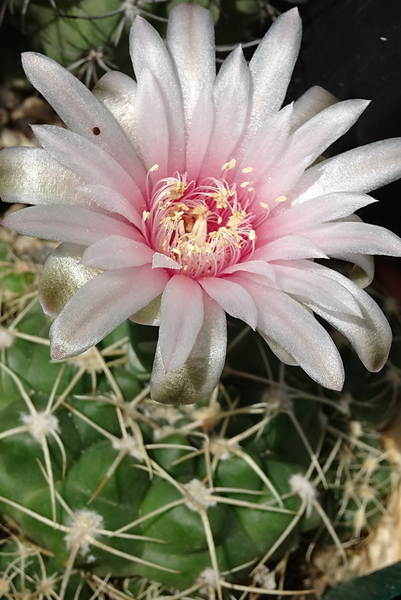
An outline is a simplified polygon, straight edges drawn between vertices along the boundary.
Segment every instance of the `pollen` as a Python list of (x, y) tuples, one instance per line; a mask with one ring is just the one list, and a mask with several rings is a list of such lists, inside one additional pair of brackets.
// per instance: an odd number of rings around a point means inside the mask
[(283, 195), (282, 195), (278, 197), (277, 197), (275, 201), (278, 203), (285, 202), (287, 199), (287, 197)]
[(227, 170), (227, 171), (232, 169), (235, 168), (236, 164), (236, 159), (232, 158), (229, 162), (227, 162), (222, 166), (222, 170)]
[(149, 170), (149, 172), (153, 172), (158, 170), (159, 169), (159, 165), (157, 164), (153, 165)]
[(150, 217), (150, 212), (146, 211), (143, 211), (142, 215), (143, 221), (145, 221), (149, 219)]
[(245, 173), (249, 173), (253, 171), (253, 167), (246, 167), (242, 169), (242, 173), (247, 174)]

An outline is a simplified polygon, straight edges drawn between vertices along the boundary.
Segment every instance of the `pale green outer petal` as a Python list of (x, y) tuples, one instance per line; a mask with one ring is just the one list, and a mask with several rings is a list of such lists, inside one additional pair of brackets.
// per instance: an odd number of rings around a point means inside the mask
[(85, 246), (69, 243), (62, 243), (47, 257), (40, 278), (38, 288), (39, 298), (42, 308), (47, 315), (54, 318), (59, 314), (73, 294), (86, 283), (99, 274), (101, 270), (80, 264), (81, 258), (85, 250)]
[(210, 394), (218, 383), (225, 362), (227, 338), (226, 314), (217, 304), (204, 293), (204, 304), (205, 312), (203, 325), (199, 333), (193, 349), (186, 362), (182, 367), (166, 374), (164, 369), (159, 343), (157, 347), (150, 384), (151, 390), (151, 397), (155, 400), (164, 404), (191, 404)]

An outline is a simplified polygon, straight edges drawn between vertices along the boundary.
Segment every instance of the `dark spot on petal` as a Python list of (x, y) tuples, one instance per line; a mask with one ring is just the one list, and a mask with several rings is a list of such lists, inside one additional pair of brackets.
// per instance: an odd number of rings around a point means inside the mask
[(101, 131), (99, 127), (93, 127), (92, 129), (92, 133), (97, 136), (100, 135)]

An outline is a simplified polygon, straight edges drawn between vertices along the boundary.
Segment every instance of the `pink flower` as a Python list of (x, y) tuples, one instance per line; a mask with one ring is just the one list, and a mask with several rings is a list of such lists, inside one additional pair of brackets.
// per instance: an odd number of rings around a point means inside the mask
[(401, 241), (386, 229), (362, 223), (352, 212), (375, 201), (365, 193), (401, 176), (401, 140), (394, 139), (368, 145), (316, 164), (316, 159), (356, 121), (369, 102), (357, 99), (338, 103), (323, 89), (314, 86), (295, 103), (281, 108), (300, 44), (301, 24), (296, 8), (275, 21), (247, 66), (240, 47), (230, 54), (216, 77), (211, 13), (197, 5), (181, 4), (171, 11), (167, 39), (168, 49), (150, 24), (138, 16), (132, 28), (131, 51), (137, 82), (118, 72), (107, 73), (91, 92), (54, 61), (32, 52), (24, 55), (23, 62), (28, 78), (58, 112), (68, 129), (46, 125), (32, 127), (42, 148), (11, 148), (1, 153), (1, 190), (4, 200), (35, 205), (7, 216), (3, 224), (22, 233), (63, 242), (47, 260), (40, 284), (40, 298), (45, 312), (56, 318), (51, 329), (51, 353), (54, 360), (82, 353), (126, 319), (161, 327), (151, 381), (152, 398), (162, 402), (191, 403), (211, 392), (217, 383), (226, 357), (226, 312), (257, 329), (273, 351), (287, 364), (298, 364), (315, 380), (328, 388), (341, 389), (344, 376), (341, 358), (329, 334), (313, 316), (313, 311), (347, 336), (368, 370), (380, 370), (387, 357), (392, 333), (380, 309), (355, 282), (313, 260), (333, 256), (353, 263), (365, 274), (364, 285), (373, 275), (371, 254), (401, 255)]

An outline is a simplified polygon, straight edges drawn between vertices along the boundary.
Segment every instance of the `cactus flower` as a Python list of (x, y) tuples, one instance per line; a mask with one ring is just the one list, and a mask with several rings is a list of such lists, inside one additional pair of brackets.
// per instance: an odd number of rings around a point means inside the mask
[[(342, 388), (344, 375), (341, 357), (328, 331), (315, 319), (314, 312), (348, 337), (365, 366), (373, 372), (382, 368), (391, 342), (391, 329), (379, 308), (361, 288), (373, 278), (372, 254), (401, 255), (401, 240), (386, 229), (361, 222), (354, 211), (375, 201), (367, 192), (401, 177), (401, 140), (393, 139), (364, 146), (326, 160), (317, 161), (325, 150), (354, 124), (369, 102), (362, 100), (336, 101), (328, 92), (314, 86), (296, 102), (281, 108), (300, 46), (301, 22), (296, 8), (277, 18), (247, 65), (240, 46), (227, 57), (216, 77), (212, 18), (208, 11), (195, 4), (180, 4), (170, 12), (166, 46), (154, 28), (140, 16), (135, 19), (131, 33), (131, 55), (137, 81), (119, 72), (108, 72), (91, 91), (50, 58), (30, 52), (23, 55), (23, 66), (30, 81), (57, 111), (67, 128), (44, 125), (32, 127), (41, 148), (10, 148), (0, 154), (0, 191), (4, 200), (34, 205), (6, 216), (4, 225), (25, 234), (63, 242), (47, 259), (38, 290), (44, 311), (55, 319), (50, 331), (52, 356), (55, 360), (78, 354), (95, 344), (126, 319), (160, 327), (151, 381), (152, 398), (165, 403), (191, 403), (213, 391), (223, 368), (226, 351), (226, 313), (257, 329), (275, 354), (288, 365), (299, 365), (317, 382), (336, 391)], [(354, 264), (354, 278), (348, 278), (316, 260), (334, 257)]]

